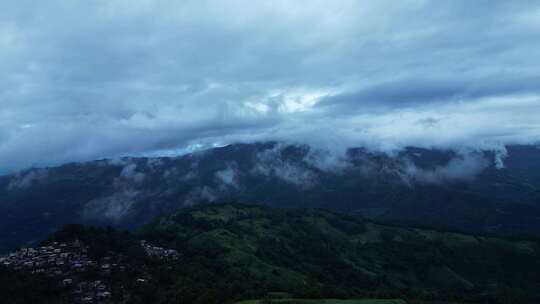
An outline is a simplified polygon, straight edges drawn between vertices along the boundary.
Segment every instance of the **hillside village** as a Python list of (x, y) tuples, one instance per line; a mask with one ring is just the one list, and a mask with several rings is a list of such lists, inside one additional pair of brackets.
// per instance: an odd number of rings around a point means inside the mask
[[(112, 298), (115, 292), (109, 283), (111, 275), (130, 271), (132, 266), (126, 262), (124, 256), (112, 253), (94, 261), (88, 254), (88, 246), (77, 240), (69, 243), (59, 242), (53, 242), (47, 245), (33, 248), (22, 248), (17, 251), (0, 257), (0, 265), (19, 271), (25, 271), (35, 274), (40, 274), (55, 279), (61, 287), (69, 290), (72, 296), (73, 303), (103, 303)], [(180, 255), (176, 250), (154, 246), (143, 240), (140, 244), (146, 255), (151, 258), (168, 261), (177, 260)], [(133, 278), (138, 285), (146, 282), (146, 278)], [(100, 278), (100, 280), (94, 280), (88, 279), (88, 273), (92, 273), (92, 278)]]
[(179, 258), (179, 254), (177, 250), (162, 248), (164, 247), (153, 246), (150, 244), (145, 240), (141, 240), (140, 243), (145, 252), (147, 256), (155, 258), (162, 260), (176, 260)]

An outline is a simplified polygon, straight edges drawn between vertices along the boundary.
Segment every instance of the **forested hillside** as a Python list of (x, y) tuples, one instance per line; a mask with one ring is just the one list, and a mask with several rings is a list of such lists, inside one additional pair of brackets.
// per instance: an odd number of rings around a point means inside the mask
[(332, 153), (307, 146), (269, 142), (254, 144), (240, 144), (217, 148), (177, 157), (147, 158), (128, 158), (69, 164), (58, 167), (27, 170), (0, 178), (0, 252), (44, 238), (67, 223), (74, 223), (133, 228), (149, 222), (156, 216), (195, 204), (233, 201), (283, 207), (323, 208), (329, 210), (361, 214), (370, 218), (393, 223), (444, 227), (467, 232), (486, 232), (510, 235), (540, 235), (540, 150), (533, 146), (509, 146), (506, 157), (485, 151), (472, 151), (464, 152), (410, 148), (391, 154), (360, 149), (349, 149), (346, 154)]
[[(270, 293), (284, 293), (293, 298), (400, 298), (408, 301), (423, 300), (450, 300), (483, 303), (533, 303), (540, 300), (540, 249), (538, 241), (512, 239), (415, 228), (384, 225), (354, 216), (315, 209), (281, 209), (253, 205), (217, 204), (192, 207), (159, 218), (133, 233), (76, 226), (69, 226), (51, 236), (44, 244), (79, 241), (88, 246), (89, 259), (100, 261), (104, 258), (120, 265), (123, 270), (119, 273), (87, 272), (81, 277), (76, 271), (73, 279), (78, 282), (84, 278), (105, 282), (112, 293), (113, 304), (125, 301), (129, 303), (228, 303), (241, 300), (263, 298)], [(178, 252), (178, 257), (173, 260), (155, 258), (145, 255), (139, 240)], [(23, 292), (27, 275), (23, 270), (14, 277), (17, 284), (6, 284), (2, 292), (12, 295)], [(55, 285), (50, 282), (43, 289), (32, 290), (26, 297), (36, 293), (51, 297), (69, 295), (70, 289), (44, 289)], [(13, 272), (2, 272), (3, 279), (8, 281)], [(144, 283), (134, 282), (138, 278), (144, 278)], [(39, 281), (40, 277), (32, 276), (33, 280)]]

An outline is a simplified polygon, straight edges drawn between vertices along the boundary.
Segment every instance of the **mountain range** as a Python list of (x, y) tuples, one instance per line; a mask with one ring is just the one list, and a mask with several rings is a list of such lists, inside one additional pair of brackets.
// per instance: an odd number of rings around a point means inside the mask
[(4, 251), (42, 239), (68, 223), (112, 226), (132, 229), (148, 223), (158, 215), (167, 214), (177, 209), (203, 203), (237, 202), (262, 204), (278, 207), (300, 207), (319, 208), (361, 216), (386, 223), (427, 227), (439, 227), (462, 232), (540, 236), (540, 149), (534, 146), (509, 146), (499, 151), (426, 149), (410, 147), (399, 151), (379, 152), (364, 148), (349, 149), (344, 153), (334, 153), (304, 145), (275, 142), (251, 144), (235, 144), (175, 157), (128, 157), (67, 164), (55, 167), (29, 169), (0, 177), (0, 251)]

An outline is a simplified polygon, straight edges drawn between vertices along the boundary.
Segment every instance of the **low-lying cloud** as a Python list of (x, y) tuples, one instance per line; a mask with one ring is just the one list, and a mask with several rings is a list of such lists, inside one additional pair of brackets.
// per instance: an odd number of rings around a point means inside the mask
[(287, 157), (283, 155), (284, 149), (286, 145), (279, 144), (274, 147), (263, 151), (257, 154), (254, 166), (251, 171), (252, 174), (261, 175), (267, 178), (277, 178), (290, 184), (292, 184), (300, 187), (309, 188), (315, 184), (317, 179), (315, 172), (307, 167), (306, 167), (304, 163), (287, 159)]
[(238, 190), (240, 187), (239, 183), (238, 178), (239, 173), (237, 168), (237, 164), (233, 162), (234, 163), (227, 163), (225, 169), (218, 171), (215, 173), (215, 177), (217, 180), (220, 186), (224, 189), (231, 187)]
[(487, 168), (491, 165), (482, 153), (476, 152), (459, 155), (451, 159), (447, 164), (430, 169), (425, 169), (418, 167), (408, 160), (405, 164), (404, 171), (405, 174), (401, 175), (404, 181), (410, 185), (417, 183), (424, 184), (443, 184), (447, 182), (464, 181), (470, 181), (474, 179)]
[(131, 188), (127, 188), (118, 191), (108, 196), (92, 200), (85, 204), (82, 214), (83, 218), (98, 221), (118, 223), (134, 212), (131, 208), (135, 205), (137, 196), (139, 192)]
[(38, 169), (34, 169), (18, 172), (17, 174), (13, 175), (7, 187), (8, 190), (25, 189), (31, 186), (35, 183), (40, 181), (44, 179), (48, 176), (48, 170), (40, 168)]
[(139, 184), (143, 182), (145, 177), (145, 174), (137, 171), (137, 164), (133, 163), (130, 163), (124, 167), (120, 173), (119, 179), (116, 179), (120, 182), (124, 181), (133, 182), (137, 184)]

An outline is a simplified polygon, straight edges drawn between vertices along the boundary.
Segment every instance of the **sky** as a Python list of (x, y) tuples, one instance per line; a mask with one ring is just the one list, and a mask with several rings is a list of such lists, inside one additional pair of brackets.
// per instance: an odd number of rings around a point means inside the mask
[(47, 1), (5, 0), (0, 4), (0, 172), (122, 155), (179, 153), (227, 143), (274, 140), (293, 141), (334, 149), (362, 146), (383, 150), (393, 150), (408, 146), (483, 149), (499, 149), (506, 144), (537, 144), (540, 140), (540, 1), (383, 0), (283, 1), (155, 1), (137, 0), (115, 1)]

